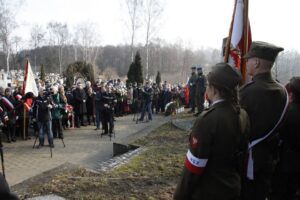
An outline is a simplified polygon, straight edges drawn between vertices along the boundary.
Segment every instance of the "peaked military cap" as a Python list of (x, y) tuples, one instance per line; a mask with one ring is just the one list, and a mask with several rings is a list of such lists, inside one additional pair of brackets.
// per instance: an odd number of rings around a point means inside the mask
[(295, 92), (300, 93), (300, 77), (294, 77), (290, 79), (290, 85)]
[(227, 63), (219, 63), (214, 66), (213, 67), (212, 71), (208, 74), (208, 80), (209, 84), (210, 84), (228, 89), (232, 89), (236, 87), (241, 79), (241, 75), (240, 72), (233, 67)]
[(284, 49), (284, 48), (268, 43), (259, 41), (255, 41), (253, 42), (252, 43), (249, 52), (243, 57), (246, 58), (250, 58), (255, 57), (263, 59), (274, 62), (279, 52), (283, 51)]

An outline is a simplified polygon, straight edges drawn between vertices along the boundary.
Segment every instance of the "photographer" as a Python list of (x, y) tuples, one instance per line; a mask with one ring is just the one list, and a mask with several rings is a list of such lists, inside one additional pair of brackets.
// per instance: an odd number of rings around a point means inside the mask
[(39, 132), (39, 146), (44, 146), (44, 135), (47, 134), (49, 146), (53, 148), (54, 147), (53, 140), (52, 125), (51, 120), (52, 122), (51, 110), (53, 107), (51, 97), (48, 96), (50, 95), (45, 95), (44, 92), (43, 88), (40, 88), (39, 93), (39, 95), (34, 103), (33, 108), (33, 119), (34, 123), (36, 121), (38, 126)]
[(52, 86), (50, 90), (51, 94), (51, 98), (52, 102), (51, 102), (53, 107), (51, 111), (52, 117), (52, 125), (53, 137), (55, 138), (60, 137), (58, 138), (63, 139), (63, 138), (62, 117), (65, 112), (65, 102), (62, 97), (58, 92), (58, 88), (56, 86)]

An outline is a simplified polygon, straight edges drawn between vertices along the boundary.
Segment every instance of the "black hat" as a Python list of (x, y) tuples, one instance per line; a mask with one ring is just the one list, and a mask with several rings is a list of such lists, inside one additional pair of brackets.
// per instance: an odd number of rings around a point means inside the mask
[(300, 77), (294, 77), (290, 79), (290, 85), (294, 93), (295, 92), (296, 92), (300, 94)]
[(196, 70), (196, 66), (194, 66), (190, 68), (193, 70)]
[(274, 62), (279, 52), (283, 51), (285, 49), (283, 48), (269, 43), (258, 41), (254, 41), (256, 42), (252, 42), (249, 52), (243, 57), (246, 58), (250, 58), (255, 57), (270, 61)]
[(236, 87), (241, 79), (241, 77), (240, 72), (235, 69), (237, 68), (235, 68), (230, 65), (226, 63), (219, 63), (214, 66), (213, 67), (212, 71), (208, 74), (208, 83), (217, 86), (222, 87), (226, 89), (232, 89)]

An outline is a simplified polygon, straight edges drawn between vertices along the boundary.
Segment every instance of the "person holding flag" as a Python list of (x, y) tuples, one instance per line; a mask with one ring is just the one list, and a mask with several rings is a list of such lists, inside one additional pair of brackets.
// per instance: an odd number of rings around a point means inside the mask
[(274, 167), (274, 162), (277, 158), (275, 156), (278, 151), (278, 130), (283, 121), (288, 105), (288, 96), (285, 87), (276, 82), (271, 75), (271, 71), (278, 53), (284, 50), (282, 47), (279, 47), (269, 43), (256, 41), (258, 42), (253, 42), (248, 53), (243, 57), (246, 59), (248, 75), (252, 77), (252, 81), (240, 89), (240, 104), (245, 109), (249, 116), (251, 124), (251, 128), (248, 148), (249, 150), (249, 155), (247, 161), (247, 167), (246, 176), (244, 179), (242, 187), (242, 200), (265, 200), (268, 196), (270, 191), (272, 174)]
[(39, 94), (38, 90), (34, 76), (29, 60), (27, 60), (25, 70), (23, 86), (22, 89), (23, 89), (21, 92), (21, 86), (19, 89), (19, 95), (23, 95), (22, 100), (23, 106), (20, 107), (24, 109), (18, 111), (24, 113), (19, 115), (23, 117), (18, 121), (23, 124), (21, 125), (23, 133), (23, 139), (30, 139), (29, 134), (28, 136), (29, 112), (33, 103), (33, 97), (37, 97)]

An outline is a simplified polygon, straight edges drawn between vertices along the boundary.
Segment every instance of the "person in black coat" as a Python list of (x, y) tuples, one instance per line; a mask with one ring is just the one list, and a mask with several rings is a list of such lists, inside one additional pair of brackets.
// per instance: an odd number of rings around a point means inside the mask
[(148, 114), (148, 120), (152, 120), (152, 104), (153, 94), (153, 90), (150, 84), (151, 83), (147, 81), (142, 93), (143, 105), (141, 115), (139, 121), (143, 121), (144, 119), (145, 112), (149, 113)]
[(6, 87), (4, 95), (1, 100), (2, 102), (3, 108), (7, 114), (9, 120), (5, 122), (3, 129), (7, 137), (7, 142), (10, 143), (11, 141), (14, 142), (16, 141), (15, 129), (16, 125), (16, 118), (15, 109), (16, 103), (13, 97), (12, 98), (11, 89)]
[[(112, 134), (114, 129), (114, 121), (113, 117), (114, 113), (114, 107), (116, 103), (116, 98), (112, 92), (112, 87), (109, 83), (108, 85), (107, 83), (105, 91), (102, 92), (101, 104), (103, 105), (103, 112), (101, 118), (102, 116), (103, 124), (104, 134)], [(109, 124), (109, 129), (108, 127)]]
[(46, 134), (48, 138), (48, 142), (50, 147), (54, 147), (53, 141), (52, 124), (52, 119), (51, 110), (53, 107), (53, 102), (49, 94), (45, 95), (45, 93), (41, 87), (39, 90), (39, 95), (35, 101), (34, 100), (33, 109), (32, 107), (33, 113), (32, 120), (37, 123), (37, 125), (39, 133), (39, 147), (44, 145), (44, 138), (45, 134)]
[(240, 91), (240, 103), (249, 115), (251, 126), (249, 141), (249, 156), (246, 164), (247, 168), (243, 182), (242, 195), (242, 200), (265, 200), (269, 195), (271, 187), (271, 182), (274, 166), (274, 162), (277, 158), (276, 152), (278, 152), (278, 139), (277, 134), (281, 124), (282, 124), (288, 103), (287, 93), (284, 87), (277, 82), (272, 78), (271, 71), (276, 58), (279, 52), (283, 51), (283, 48), (264, 42), (252, 42), (251, 48), (245, 57), (247, 60), (247, 71), (248, 75), (252, 76), (252, 82), (244, 86)]
[(276, 167), (275, 175), (273, 180), (271, 200), (295, 200), (300, 199), (300, 125), (299, 121), (300, 117), (300, 77), (293, 77), (290, 81), (286, 87), (289, 92), (290, 98), (290, 103), (285, 122), (279, 132), (280, 132), (281, 145), (279, 162)]
[(11, 192), (7, 182), (6, 182), (5, 178), (1, 175), (0, 176), (0, 199), (3, 200), (19, 200), (19, 199), (16, 195)]
[(96, 125), (95, 122), (95, 97), (96, 93), (94, 91), (92, 87), (89, 87), (86, 92), (87, 100), (86, 98), (86, 103), (87, 117), (88, 125), (91, 125), (91, 121), (94, 126)]
[(84, 120), (83, 116), (86, 111), (86, 94), (82, 87), (81, 83), (77, 83), (77, 87), (73, 92), (74, 111), (75, 113), (75, 126), (78, 128), (80, 128), (80, 124), (82, 126), (84, 126)]

